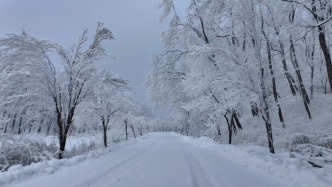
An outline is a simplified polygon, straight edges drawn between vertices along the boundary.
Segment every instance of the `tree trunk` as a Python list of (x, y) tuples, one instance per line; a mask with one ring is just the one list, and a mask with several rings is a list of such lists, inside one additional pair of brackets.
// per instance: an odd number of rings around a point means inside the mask
[(313, 83), (314, 73), (314, 66), (311, 66), (311, 90), (310, 88), (311, 92), (311, 99), (313, 99), (313, 93), (314, 87)]
[[(282, 125), (284, 129), (285, 127), (285, 125), (282, 112), (280, 105), (278, 101), (278, 97), (276, 83), (273, 69), (272, 58), (270, 41), (264, 30), (264, 22), (263, 15), (261, 15), (262, 22), (262, 26), (261, 29), (266, 41), (266, 45), (268, 58), (268, 61), (270, 72), (272, 79), (272, 87), (275, 103), (277, 104), (278, 110), (278, 114), (280, 122)], [(282, 55), (284, 67), (285, 72), (287, 72), (287, 67), (285, 63), (284, 58), (283, 46), (280, 40), (280, 47), (282, 47)], [(294, 89), (293, 85), (290, 84), (291, 90), (294, 96), (293, 90), (294, 91), (296, 91), (291, 89)]]
[(28, 125), (30, 126), (29, 131), (29, 133), (31, 133), (32, 127), (32, 123), (35, 121), (33, 121)]
[(61, 159), (63, 158), (63, 154), (65, 150), (66, 141), (68, 133), (72, 123), (75, 111), (75, 107), (73, 107), (69, 110), (68, 115), (66, 122), (66, 125), (63, 129), (63, 121), (61, 119), (61, 112), (59, 117), (58, 115), (58, 119), (60, 116), (60, 120), (61, 124), (60, 125), (58, 121), (59, 131), (60, 151), (59, 155), (59, 159)]
[(50, 135), (49, 134), (50, 129), (52, 124), (52, 121), (50, 117), (50, 121), (48, 123), (47, 131), (46, 132), (46, 136)]
[(127, 126), (127, 120), (125, 120), (125, 129), (126, 137), (126, 141), (128, 141), (128, 132), (127, 128), (128, 124)]
[(231, 122), (230, 120), (231, 124), (231, 125), (236, 136), (237, 132), (237, 128), (234, 121), (234, 110), (233, 113), (231, 117)]
[(8, 124), (8, 123), (7, 121), (4, 131), (4, 133), (6, 133)]
[(264, 68), (263, 68), (261, 63), (260, 62), (261, 70), (261, 91), (262, 93), (261, 97), (262, 101), (261, 101), (263, 106), (263, 110), (264, 114), (262, 114), (262, 117), (265, 122), (266, 126), (268, 142), (269, 146), (270, 153), (274, 154), (275, 153), (274, 148), (273, 142), (272, 129), (270, 117), (269, 110), (268, 101), (268, 96), (266, 92), (265, 84), (264, 79)]
[(229, 144), (231, 144), (232, 140), (232, 128), (231, 124), (228, 119), (226, 115), (226, 113), (224, 116), (226, 120), (228, 126), (229, 136)]
[(326, 43), (325, 34), (323, 26), (319, 26), (318, 28), (319, 32), (319, 41), (321, 48), (322, 52), (323, 52), (326, 64), (326, 66), (328, 77), (330, 88), (331, 92), (332, 90), (332, 63), (330, 53)]
[(291, 42), (290, 49), (290, 54), (292, 63), (296, 72), (300, 87), (302, 97), (304, 105), (308, 115), (309, 119), (311, 119), (311, 115), (310, 110), (308, 106), (308, 105), (310, 102), (310, 101), (305, 88), (304, 85), (301, 73), (299, 68), (294, 46), (293, 37), (291, 33), (290, 38), (290, 44)]
[(20, 118), (18, 130), (18, 134), (20, 135), (21, 134), (21, 130), (22, 120), (22, 116), (21, 114)]
[(237, 114), (238, 113), (234, 112), (234, 119), (237, 125), (237, 128), (242, 129), (242, 126), (237, 116)]
[(102, 122), (103, 136), (104, 146), (107, 147), (108, 147), (107, 142), (107, 125), (105, 120), (103, 116), (102, 118)]
[(288, 82), (291, 92), (293, 95), (294, 97), (296, 94), (296, 90), (297, 90), (295, 85), (293, 84), (295, 84), (294, 80), (291, 75), (288, 71), (287, 64), (286, 65), (286, 60), (284, 48), (283, 44), (281, 40), (279, 40), (279, 43), (281, 56), (284, 72), (284, 74)]
[(63, 158), (65, 149), (67, 136), (63, 136), (62, 142), (61, 139), (59, 142), (60, 146), (59, 159), (62, 159)]
[(220, 138), (221, 136), (221, 132), (220, 128), (218, 124), (216, 124), (217, 128), (217, 133)]
[(107, 147), (108, 147), (107, 142), (107, 131), (105, 127), (103, 130), (103, 134), (104, 146)]
[(133, 125), (131, 125), (131, 128), (133, 132), (134, 137), (136, 140), (136, 135)]
[(14, 128), (17, 116), (17, 113), (15, 113), (12, 124), (12, 128), (11, 126), (12, 130), (11, 130), (13, 133), (14, 129)]
[(60, 108), (56, 107), (57, 123), (59, 130), (58, 128), (59, 144), (60, 148), (58, 158), (61, 159), (63, 158), (63, 153), (65, 149), (66, 138), (65, 137), (63, 133), (63, 129), (62, 112), (58, 109)]
[(142, 133), (142, 131), (139, 127), (138, 130), (140, 134), (140, 136), (144, 135)]

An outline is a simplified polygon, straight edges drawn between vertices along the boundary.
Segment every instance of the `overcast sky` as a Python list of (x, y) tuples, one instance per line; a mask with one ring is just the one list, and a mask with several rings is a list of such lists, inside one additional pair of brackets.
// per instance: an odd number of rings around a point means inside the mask
[[(89, 28), (89, 37), (91, 40), (98, 22), (103, 22), (113, 33), (115, 37), (115, 41), (102, 43), (107, 47), (107, 53), (116, 57), (116, 61), (110, 58), (105, 59), (106, 64), (103, 68), (129, 80), (135, 89), (136, 94), (132, 96), (141, 103), (147, 103), (146, 95), (144, 87), (144, 83), (147, 75), (152, 69), (150, 58), (153, 52), (160, 53), (163, 49), (163, 45), (159, 36), (161, 32), (167, 30), (169, 22), (159, 23), (159, 17), (162, 13), (162, 9), (156, 9), (162, 0), (51, 0), (0, 0), (0, 38), (4, 37), (8, 34), (20, 34), (22, 29), (30, 30), (30, 35), (39, 39), (47, 39), (58, 43), (67, 48), (69, 48), (76, 43), (84, 28)], [(189, 0), (174, 0), (176, 7), (178, 13), (183, 15), (187, 4)]]

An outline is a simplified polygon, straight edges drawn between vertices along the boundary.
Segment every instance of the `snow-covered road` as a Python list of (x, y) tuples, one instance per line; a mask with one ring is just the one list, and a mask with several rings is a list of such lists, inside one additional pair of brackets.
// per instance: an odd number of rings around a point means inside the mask
[(154, 133), (132, 144), (113, 151), (105, 155), (74, 166), (61, 168), (52, 174), (48, 174), (34, 175), (26, 179), (8, 184), (8, 187), (25, 187), (29, 186), (54, 187), (85, 187), (89, 186), (100, 187), (185, 187), (248, 187), (281, 187), (287, 185), (272, 177), (268, 176), (262, 176), (223, 157), (215, 151), (192, 145), (190, 142), (184, 140), (182, 136), (171, 133)]

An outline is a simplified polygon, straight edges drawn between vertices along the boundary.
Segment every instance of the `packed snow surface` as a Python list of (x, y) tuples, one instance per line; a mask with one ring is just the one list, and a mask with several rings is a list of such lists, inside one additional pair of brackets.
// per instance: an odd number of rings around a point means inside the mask
[[(299, 170), (291, 171), (300, 173), (298, 175), (308, 177), (308, 180), (314, 180), (310, 184), (303, 183), (304, 179), (296, 183), (290, 179), (274, 175), (273, 173), (284, 172), (283, 168), (293, 166), (274, 167), (274, 172), (265, 172), (264, 167), (257, 167), (258, 163), (263, 164), (269, 163), (273, 169), (273, 157), (271, 162), (258, 157), (253, 159), (248, 152), (244, 151), (236, 150), (237, 148), (230, 146), (224, 147), (205, 137), (198, 139), (186, 137), (173, 133), (153, 133), (125, 146), (109, 151), (104, 151), (105, 154), (97, 154), (79, 159), (75, 157), (70, 159), (58, 160), (54, 160), (20, 168), (15, 166), (7, 172), (0, 174), (0, 180), (7, 178), (8, 183), (2, 183), (1, 186), (12, 187), (40, 186), (57, 187), (86, 187), (90, 186), (99, 187), (104, 187), (108, 186), (117, 187), (132, 187), (136, 186), (147, 187), (192, 187), (242, 187), (246, 186), (251, 187), (316, 186), (329, 186), (329, 181), (323, 179), (317, 175), (310, 175), (310, 172)], [(296, 173), (286, 173), (294, 178), (294, 180), (299, 180)], [(258, 168), (247, 167), (251, 164)], [(261, 154), (266, 155), (265, 151), (261, 150)], [(10, 178), (16, 178), (16, 180), (10, 180)], [(289, 165), (294, 164), (289, 161)], [(237, 157), (234, 153), (238, 153)], [(245, 159), (238, 159), (242, 157)]]

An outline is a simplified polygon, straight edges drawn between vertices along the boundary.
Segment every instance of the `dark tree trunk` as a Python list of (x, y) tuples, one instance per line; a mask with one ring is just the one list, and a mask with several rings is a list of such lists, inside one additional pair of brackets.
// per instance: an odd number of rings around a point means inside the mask
[(322, 52), (323, 52), (326, 64), (326, 66), (328, 77), (330, 88), (331, 92), (332, 90), (332, 63), (330, 53), (326, 43), (325, 34), (324, 29), (323, 31), (323, 26), (319, 26), (321, 27), (318, 27), (319, 33), (319, 41), (321, 48)]
[(237, 114), (238, 113), (234, 112), (234, 119), (237, 125), (237, 128), (242, 129), (242, 126), (237, 116)]
[[(294, 43), (293, 38), (293, 34), (291, 34), (290, 37), (290, 55), (292, 63), (296, 72), (299, 83), (301, 93), (304, 105), (309, 118), (310, 119), (311, 119), (311, 115), (310, 110), (308, 104), (310, 104), (310, 101), (305, 88), (302, 77), (299, 67), (296, 55)], [(295, 10), (293, 7), (293, 9), (290, 13), (289, 18), (291, 23), (293, 23), (295, 15)]]
[(292, 63), (296, 72), (299, 83), (302, 96), (303, 96), (305, 101), (306, 101), (309, 105), (310, 101), (305, 88), (304, 85), (300, 69), (299, 68), (297, 59), (296, 55), (295, 50), (293, 39), (293, 37), (291, 34), (290, 39), (290, 44), (291, 42), (290, 49), (290, 54)]
[(286, 60), (284, 48), (282, 42), (283, 41), (279, 41), (280, 45), (280, 48), (282, 61), (284, 72), (284, 74), (287, 80), (290, 87), (290, 89), (294, 97), (296, 94), (296, 89), (297, 91), (295, 84), (295, 82), (291, 75), (288, 71), (287, 65), (286, 64)]
[[(311, 72), (310, 77), (311, 81), (310, 90), (310, 99), (313, 99), (314, 81), (313, 83), (314, 73), (314, 67), (315, 69), (314, 61), (315, 47), (314, 32), (313, 35), (313, 42), (312, 49), (310, 49), (310, 44), (311, 43), (307, 44), (305, 51), (306, 55), (307, 63), (309, 65)], [(307, 42), (307, 40), (304, 41)]]
[[(63, 154), (65, 150), (66, 141), (68, 134), (70, 128), (73, 121), (73, 119), (75, 111), (75, 107), (73, 107), (69, 110), (68, 115), (66, 122), (66, 124), (67, 125), (63, 126), (63, 122), (61, 118), (61, 112), (58, 116), (58, 120), (60, 119), (58, 122), (59, 130), (59, 134), (60, 148), (59, 159), (61, 159), (63, 158)], [(62, 123), (60, 124), (59, 122), (60, 122)]]
[(107, 147), (108, 147), (107, 142), (107, 132), (106, 128), (103, 128), (103, 134), (104, 146)]
[[(61, 159), (63, 158), (63, 154), (65, 149), (66, 140), (66, 136), (65, 138), (63, 131), (63, 126), (62, 113), (58, 106), (58, 105), (56, 105), (56, 109), (57, 121), (57, 125), (59, 129), (58, 128), (59, 144), (60, 148), (58, 158)], [(57, 104), (57, 102), (57, 101), (54, 102)]]
[[(273, 94), (275, 102), (277, 105), (278, 109), (278, 113), (279, 119), (284, 129), (285, 127), (285, 125), (282, 112), (280, 105), (278, 101), (278, 97), (276, 83), (273, 69), (272, 58), (270, 41), (264, 30), (264, 22), (263, 15), (261, 15), (262, 19), (262, 25), (261, 29), (266, 41), (266, 45), (268, 57), (268, 61), (270, 72), (272, 79), (272, 86)], [(280, 40), (280, 48), (282, 48), (281, 52), (283, 61), (284, 69), (286, 73), (287, 71), (287, 67), (284, 60), (284, 51), (282, 44)], [(289, 84), (293, 95), (296, 93), (292, 91), (295, 91), (293, 85)]]
[(310, 88), (311, 92), (311, 99), (313, 99), (313, 93), (314, 87), (313, 83), (314, 73), (314, 66), (311, 66), (311, 90)]
[(8, 123), (7, 121), (4, 131), (4, 133), (6, 133), (8, 124)]
[(47, 131), (46, 132), (46, 136), (50, 135), (49, 134), (50, 129), (52, 124), (52, 121), (50, 117), (50, 121), (48, 123)]
[(103, 116), (102, 118), (102, 122), (103, 136), (104, 146), (107, 147), (108, 147), (107, 142), (107, 124), (105, 123), (107, 123), (105, 119), (104, 118)]
[(135, 130), (132, 124), (131, 127), (131, 128), (133, 132), (134, 137), (136, 140), (136, 135)]
[(28, 125), (30, 126), (29, 131), (29, 133), (31, 133), (32, 127), (32, 125), (34, 121), (33, 121)]
[[(293, 94), (294, 97), (296, 94), (297, 89), (295, 85), (295, 82), (291, 75), (288, 71), (286, 60), (285, 51), (283, 43), (281, 39), (280, 38), (280, 34), (279, 30), (276, 25), (274, 25), (274, 29), (276, 33), (276, 34), (279, 38), (278, 40), (279, 44), (281, 59), (284, 71), (284, 74), (286, 78), (292, 94)], [(265, 34), (263, 28), (264, 24), (262, 20), (262, 29), (264, 36), (266, 39), (268, 43), (268, 50), (270, 50), (270, 43)], [(262, 18), (263, 20), (263, 17)]]
[(128, 124), (127, 125), (127, 120), (125, 120), (125, 129), (126, 137), (126, 141), (128, 141), (128, 132), (127, 128)]
[(251, 110), (253, 117), (258, 116), (259, 112), (258, 108), (256, 103), (251, 102)]
[(229, 136), (229, 144), (231, 144), (232, 140), (232, 128), (231, 124), (228, 119), (226, 115), (226, 113), (224, 116), (228, 126)]
[[(276, 103), (278, 108), (278, 112), (279, 120), (283, 127), (284, 129), (285, 127), (285, 125), (283, 116), (280, 104), (279, 105), (278, 98), (277, 89), (275, 80), (273, 68), (271, 55), (270, 46), (268, 46), (268, 50), (269, 62), (270, 73), (272, 77), (272, 87), (273, 91), (274, 99)], [(268, 44), (270, 43), (268, 42), (267, 42)]]
[(269, 112), (268, 97), (266, 90), (264, 79), (264, 69), (262, 65), (262, 62), (260, 62), (261, 72), (261, 92), (262, 92), (261, 99), (263, 112), (262, 117), (265, 122), (266, 126), (268, 141), (270, 153), (274, 154), (275, 153), (274, 149), (273, 140), (272, 129), (270, 116)]
[(140, 134), (140, 136), (144, 135), (142, 134), (142, 130), (139, 128), (137, 128)]
[(21, 114), (20, 118), (18, 130), (18, 134), (20, 135), (21, 134), (21, 130), (22, 120), (22, 116)]
[(217, 128), (217, 134), (220, 138), (221, 136), (221, 132), (220, 128), (218, 124), (216, 124)]
[(62, 141), (58, 142), (60, 143), (60, 148), (59, 159), (62, 159), (63, 158), (65, 149), (67, 136), (63, 136)]
[(231, 125), (236, 136), (237, 132), (237, 128), (234, 121), (234, 113), (235, 113), (234, 111), (231, 117), (231, 122), (230, 120), (231, 124)]
[[(6, 127), (5, 125), (4, 133), (8, 132), (7, 131), (7, 129), (9, 122), (6, 122)], [(11, 116), (12, 115), (7, 116), (10, 118)]]
[(12, 128), (11, 126), (12, 130), (11, 130), (13, 133), (14, 129), (14, 128), (17, 116), (17, 113), (15, 113), (12, 124)]

